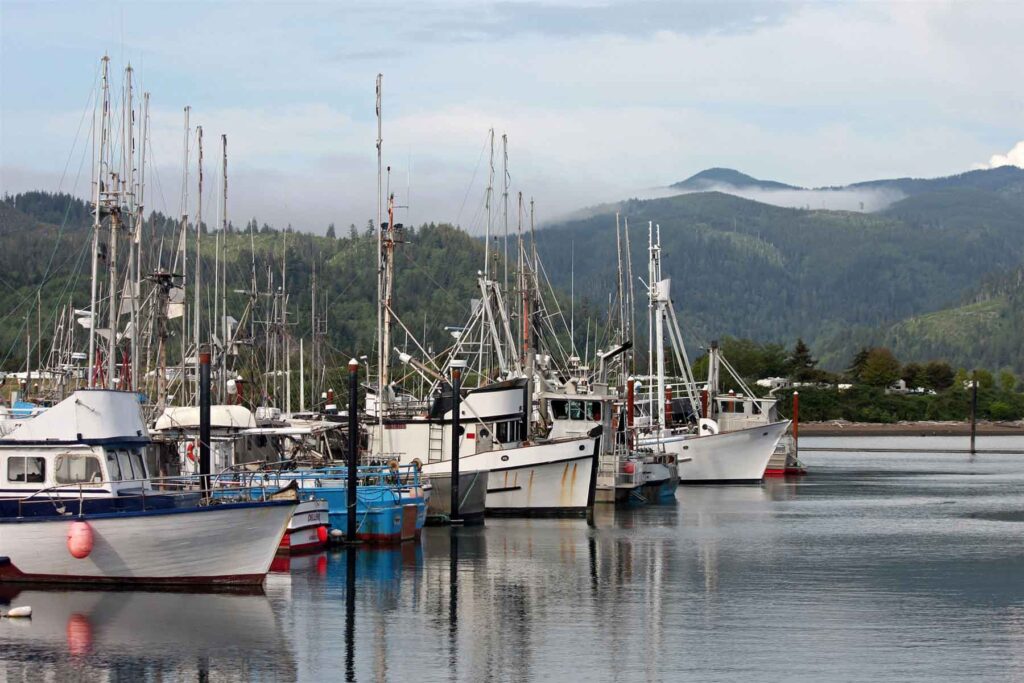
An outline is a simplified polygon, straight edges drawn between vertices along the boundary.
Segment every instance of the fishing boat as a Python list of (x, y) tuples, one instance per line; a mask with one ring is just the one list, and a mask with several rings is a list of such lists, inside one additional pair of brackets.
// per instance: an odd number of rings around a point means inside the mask
[(207, 491), (181, 488), (149, 479), (141, 453), (148, 436), (136, 394), (97, 389), (80, 390), (0, 439), (0, 468), (6, 479), (0, 502), (0, 581), (126, 584), (258, 584), (263, 581), (296, 505), (295, 493), (277, 499), (267, 493), (246, 502), (220, 502)]
[[(526, 438), (528, 423), (525, 379), (513, 379), (467, 390), (460, 406), (459, 466), (461, 471), (487, 472), (485, 514), (523, 516), (559, 515), (580, 516), (593, 505), (599, 436), (558, 438), (532, 442)], [(453, 408), (451, 387), (428, 404), (405, 405), (406, 415), (391, 414), (369, 426), (372, 452), (390, 454), (404, 464), (419, 464), (432, 481), (451, 476), (451, 448), (453, 436)]]
[[(723, 355), (717, 342), (713, 341), (708, 350), (708, 381), (701, 394), (701, 410), (715, 420), (721, 432), (730, 432), (750, 428), (762, 427), (782, 422), (779, 418), (777, 399), (758, 397)], [(806, 468), (798, 458), (795, 441), (791, 435), (793, 428), (784, 432), (769, 459), (764, 477), (795, 476), (806, 474)], [(723, 369), (739, 390), (722, 391), (721, 380)]]
[[(770, 457), (789, 425), (789, 421), (775, 421), (725, 432), (699, 405), (697, 386), (671, 299), (671, 279), (662, 277), (660, 231), (651, 222), (649, 229), (649, 301), (651, 335), (648, 376), (642, 377), (645, 394), (637, 404), (646, 408), (646, 415), (638, 420), (640, 446), (653, 447), (687, 460), (679, 463), (679, 478), (682, 485), (709, 484), (756, 483), (762, 480)], [(665, 343), (666, 333), (670, 343), (671, 357), (680, 376), (674, 381), (668, 376)]]
[[(400, 467), (402, 466), (362, 466), (357, 469), (356, 506), (357, 527), (356, 538), (359, 542), (382, 544), (395, 543), (418, 538), (426, 521), (427, 511), (427, 493), (423, 488), (418, 470), (413, 466)], [(257, 491), (294, 487), (302, 498), (313, 497), (326, 505), (327, 519), (331, 528), (343, 534), (347, 531), (348, 513), (348, 467), (329, 466), (317, 468), (270, 469), (219, 475), (216, 484), (228, 495), (232, 495), (236, 486)]]

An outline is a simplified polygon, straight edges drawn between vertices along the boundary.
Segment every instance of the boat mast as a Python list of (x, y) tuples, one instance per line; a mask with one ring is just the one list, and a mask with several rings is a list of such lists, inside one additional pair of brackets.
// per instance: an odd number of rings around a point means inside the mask
[(485, 201), (486, 215), (485, 238), (485, 252), (484, 275), (485, 281), (489, 276), (490, 248), (490, 240), (492, 220), (492, 202), (494, 171), (494, 130), (492, 127), (489, 131), (490, 159), (489, 164), (489, 178)]
[(135, 124), (133, 90), (133, 70), (129, 62), (125, 70), (124, 101), (122, 116), (123, 146), (122, 152), (124, 179), (124, 190), (127, 201), (128, 216), (126, 218), (126, 226), (128, 233), (128, 260), (125, 278), (125, 286), (122, 290), (118, 313), (119, 318), (123, 309), (125, 296), (130, 297), (128, 301), (129, 327), (129, 364), (123, 364), (120, 388), (127, 391), (133, 388), (137, 377), (132, 369), (137, 349), (136, 312), (137, 279), (136, 274), (137, 246), (135, 232), (137, 225), (137, 189), (135, 181)]
[(626, 272), (628, 283), (627, 291), (628, 293), (628, 306), (627, 311), (629, 320), (627, 337), (633, 344), (631, 348), (627, 353), (629, 354), (629, 374), (635, 373), (635, 355), (633, 349), (635, 346), (635, 295), (630, 242), (628, 220), (628, 216), (624, 220), (624, 233), (627, 268)]
[(222, 188), (221, 205), (221, 248), (222, 252), (220, 260), (221, 273), (220, 296), (220, 309), (221, 317), (215, 320), (215, 325), (219, 325), (221, 340), (220, 375), (219, 389), (220, 401), (226, 403), (227, 387), (227, 359), (229, 350), (228, 341), (227, 302), (227, 224), (228, 179), (227, 172), (228, 163), (227, 154), (227, 134), (221, 134), (222, 146), (222, 171), (221, 184)]
[(202, 319), (200, 290), (202, 277), (201, 272), (201, 246), (203, 182), (203, 129), (200, 124), (197, 128), (197, 161), (198, 183), (197, 210), (195, 222), (195, 228), (196, 242), (195, 246), (194, 311), (194, 331), (193, 342), (194, 368), (196, 380), (195, 397), (195, 405), (199, 406), (199, 355), (201, 335), (201, 323)]
[(508, 200), (509, 182), (508, 163), (507, 134), (502, 134), (503, 163), (503, 213), (504, 243), (503, 264), (504, 268), (503, 287), (505, 293), (508, 294)]
[(652, 279), (651, 284), (652, 292), (656, 305), (655, 310), (657, 369), (657, 394), (652, 398), (657, 402), (659, 426), (660, 430), (666, 428), (665, 381), (664, 336), (664, 308), (668, 293), (662, 291), (660, 247), (660, 225), (655, 227), (656, 233), (656, 240), (652, 243), (651, 250)]
[(184, 300), (185, 288), (188, 275), (187, 266), (188, 260), (187, 245), (188, 223), (188, 191), (190, 124), (190, 106), (185, 106), (184, 111), (184, 136), (182, 198), (181, 204), (182, 210), (180, 241), (180, 249), (182, 264), (182, 284), (183, 288), (182, 297), (181, 361), (180, 382), (178, 393), (184, 403), (187, 387), (186, 381), (188, 338), (189, 334), (188, 315), (188, 307)]
[(626, 337), (625, 322), (625, 305), (623, 281), (623, 274), (622, 251), (620, 229), (620, 215), (616, 211), (616, 242), (617, 264), (617, 291), (619, 307), (620, 343), (624, 342)]
[(100, 119), (95, 129), (99, 135), (93, 192), (94, 215), (92, 241), (89, 339), (89, 379), (88, 384), (90, 388), (96, 386), (98, 364), (96, 356), (96, 330), (98, 319), (97, 312), (98, 302), (97, 298), (99, 247), (99, 235), (103, 218), (101, 203), (103, 191), (103, 174), (107, 140), (106, 135), (106, 124), (109, 106), (108, 69), (109, 57), (105, 55), (101, 60), (102, 76), (101, 98), (98, 104)]
[[(376, 99), (377, 133), (376, 147), (377, 153), (377, 221), (378, 253), (377, 339), (378, 343), (377, 412), (381, 438), (381, 445), (383, 449), (383, 417), (385, 406), (384, 390), (388, 380), (388, 353), (383, 335), (385, 315), (384, 304), (384, 288), (385, 266), (384, 237), (382, 228), (383, 216), (383, 202), (382, 133), (382, 74), (378, 73), (376, 81)], [(349, 411), (354, 410), (355, 406), (349, 406)]]
[[(111, 218), (110, 225), (108, 256), (108, 339), (106, 363), (107, 367), (106, 388), (116, 389), (116, 361), (119, 304), (118, 295), (117, 252), (119, 232), (121, 227), (122, 193), (124, 179), (122, 174), (110, 170), (110, 186), (107, 192), (107, 203)], [(122, 165), (124, 154), (124, 122), (129, 114), (122, 108)], [(125, 94), (122, 93), (122, 107), (125, 104)]]
[(149, 121), (149, 107), (150, 93), (144, 92), (143, 97), (140, 126), (139, 173), (138, 193), (136, 197), (135, 228), (132, 244), (133, 248), (133, 261), (134, 271), (132, 275), (133, 286), (131, 302), (131, 376), (134, 387), (139, 386), (139, 345), (138, 341), (139, 333), (137, 326), (140, 317), (139, 306), (139, 300), (141, 285), (141, 238), (144, 225), (144, 204), (146, 151)]

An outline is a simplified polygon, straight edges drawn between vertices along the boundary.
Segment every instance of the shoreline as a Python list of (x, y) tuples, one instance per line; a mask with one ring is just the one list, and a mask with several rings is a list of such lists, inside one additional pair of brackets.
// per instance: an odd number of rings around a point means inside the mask
[[(931, 421), (888, 423), (857, 423), (838, 420), (837, 421), (800, 423), (799, 428), (799, 436), (828, 437), (855, 436), (960, 436), (969, 437), (971, 431), (969, 422), (949, 422)], [(1001, 422), (977, 421), (976, 432), (977, 436), (1024, 436), (1024, 425), (1020, 422)]]

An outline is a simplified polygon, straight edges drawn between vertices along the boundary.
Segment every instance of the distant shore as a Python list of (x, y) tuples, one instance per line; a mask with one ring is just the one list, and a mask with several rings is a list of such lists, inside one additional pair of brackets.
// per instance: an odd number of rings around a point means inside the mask
[[(858, 423), (839, 420), (835, 421), (799, 423), (799, 436), (829, 437), (838, 436), (970, 436), (970, 422), (933, 421), (888, 423)], [(978, 421), (977, 426), (977, 436), (1024, 436), (1024, 425), (1020, 422), (1000, 422)]]

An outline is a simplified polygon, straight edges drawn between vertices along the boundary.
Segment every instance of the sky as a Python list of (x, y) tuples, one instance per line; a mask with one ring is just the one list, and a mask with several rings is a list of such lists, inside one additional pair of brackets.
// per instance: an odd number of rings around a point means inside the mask
[[(1024, 164), (1024, 3), (1016, 2), (636, 2), (288, 2), (0, 2), (0, 191), (59, 190), (87, 196), (90, 181), (92, 113), (101, 56), (108, 54), (116, 88), (129, 61), (137, 76), (136, 92), (151, 92), (150, 156), (147, 165), (147, 207), (181, 214), (183, 106), (191, 105), (191, 123), (204, 129), (204, 220), (215, 220), (220, 135), (228, 136), (228, 216), (237, 224), (250, 219), (322, 233), (332, 221), (342, 231), (376, 216), (375, 77), (383, 73), (383, 154), (404, 222), (452, 221), (477, 234), (485, 232), (490, 128), (495, 130), (493, 226), (502, 223), (502, 135), (507, 135), (510, 225), (517, 221), (517, 192), (535, 200), (538, 223), (599, 203), (658, 194), (666, 186), (714, 165), (735, 168), (756, 177), (813, 187), (900, 176), (933, 177), (1002, 163)], [(196, 185), (194, 132), (189, 187)]]

